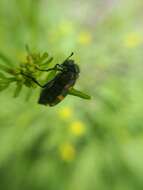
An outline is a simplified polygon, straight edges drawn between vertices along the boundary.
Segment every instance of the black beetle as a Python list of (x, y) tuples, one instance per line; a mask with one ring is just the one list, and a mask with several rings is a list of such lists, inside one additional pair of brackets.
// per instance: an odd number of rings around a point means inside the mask
[(34, 78), (23, 73), (20, 74), (22, 74), (30, 79), (42, 88), (38, 102), (40, 104), (46, 105), (53, 106), (57, 104), (63, 100), (68, 94), (68, 92), (74, 85), (79, 75), (80, 71), (79, 66), (76, 64), (75, 64), (74, 60), (70, 59), (69, 59), (73, 54), (72, 52), (71, 55), (61, 64), (57, 64), (52, 68), (45, 70), (37, 69), (39, 70), (48, 72), (54, 70), (59, 71), (55, 77), (44, 85), (42, 85)]

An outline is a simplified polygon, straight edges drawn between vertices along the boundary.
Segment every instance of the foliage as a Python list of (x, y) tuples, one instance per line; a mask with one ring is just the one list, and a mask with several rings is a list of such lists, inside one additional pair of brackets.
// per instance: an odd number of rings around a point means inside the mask
[[(143, 43), (142, 11), (143, 3), (141, 0), (111, 1), (102, 0), (76, 1), (63, 0), (59, 1), (49, 0), (10, 0), (0, 0), (0, 53), (0, 76), (1, 89), (5, 89), (0, 92), (0, 189), (5, 190), (74, 190), (143, 190), (143, 184), (142, 178), (143, 174), (143, 166), (142, 162), (143, 154), (143, 119), (142, 115), (143, 111), (143, 77), (142, 73), (143, 67), (142, 61)], [(81, 68), (81, 73), (76, 85), (76, 89), (82, 89), (92, 95), (92, 99), (88, 101), (73, 97), (69, 97), (56, 106), (51, 108), (39, 105), (35, 103), (39, 95), (38, 87), (28, 79), (17, 73), (22, 69), (31, 74), (42, 83), (51, 79), (55, 74), (51, 73), (49, 74), (37, 71), (33, 62), (35, 59), (35, 55), (25, 60), (25, 51), (23, 47), (25, 43), (30, 44), (33, 52), (45, 52), (45, 50), (55, 55), (53, 61), (46, 65), (39, 65), (43, 68), (51, 67), (65, 59), (72, 52), (76, 53), (74, 59)], [(18, 81), (20, 82), (15, 93), (16, 97), (22, 87), (22, 92), (19, 97), (14, 99), (11, 95)], [(25, 95), (27, 98), (32, 90), (32, 98), (28, 101), (24, 101)], [(44, 54), (36, 54), (39, 60)], [(46, 54), (45, 62), (51, 58)], [(25, 63), (32, 62), (32, 68)]]
[[(0, 85), (0, 91), (1, 91), (7, 88), (11, 83), (15, 82), (16, 84), (16, 88), (14, 93), (14, 97), (17, 97), (20, 93), (22, 89), (23, 84), (24, 85), (29, 88), (35, 87), (34, 82), (32, 79), (36, 80), (40, 77), (42, 73), (41, 71), (44, 70), (51, 69), (47, 66), (52, 62), (53, 58), (51, 56), (49, 59), (49, 56), (47, 52), (44, 52), (41, 56), (40, 53), (31, 53), (31, 52), (28, 46), (26, 46), (27, 52), (28, 54), (26, 58), (26, 61), (22, 63), (16, 68), (12, 67), (12, 63), (6, 56), (1, 53), (0, 56), (1, 59), (6, 63), (8, 63), (9, 67), (5, 66), (6, 65), (1, 65), (1, 70), (2, 70), (8, 74), (12, 75), (12, 77), (7, 77), (2, 73), (0, 73), (0, 80), (1, 78)], [(90, 99), (90, 96), (83, 93), (75, 89), (71, 88), (70, 90), (69, 88), (69, 94), (72, 95), (77, 96), (84, 99)], [(50, 71), (50, 72), (46, 78), (46, 84), (49, 80), (53, 79), (56, 75), (57, 71), (56, 70), (54, 71)], [(31, 90), (30, 93), (32, 92)]]

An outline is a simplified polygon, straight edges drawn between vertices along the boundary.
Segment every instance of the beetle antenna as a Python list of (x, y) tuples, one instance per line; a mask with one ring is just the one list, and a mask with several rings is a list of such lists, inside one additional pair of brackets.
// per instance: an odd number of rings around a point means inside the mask
[(68, 58), (66, 59), (68, 59), (74, 55), (73, 51)]
[(73, 51), (70, 55), (71, 56), (69, 56), (65, 59), (67, 60), (74, 55)]
[(68, 60), (68, 59), (74, 55), (73, 51), (63, 62), (63, 63)]

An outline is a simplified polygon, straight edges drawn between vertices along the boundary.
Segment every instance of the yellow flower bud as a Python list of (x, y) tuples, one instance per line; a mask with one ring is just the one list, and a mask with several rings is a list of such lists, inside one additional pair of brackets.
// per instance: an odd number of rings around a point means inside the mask
[(124, 46), (128, 48), (134, 48), (142, 44), (143, 42), (143, 36), (139, 35), (141, 34), (135, 33), (130, 33), (125, 37), (124, 42)]
[(76, 121), (72, 123), (71, 124), (69, 128), (69, 129), (71, 133), (72, 134), (76, 136), (81, 136), (85, 134), (85, 129), (86, 131), (85, 126), (81, 121)]
[(64, 143), (66, 144), (62, 144), (59, 149), (60, 155), (62, 160), (66, 161), (70, 161), (74, 160), (76, 153), (75, 147), (71, 144), (69, 143)]

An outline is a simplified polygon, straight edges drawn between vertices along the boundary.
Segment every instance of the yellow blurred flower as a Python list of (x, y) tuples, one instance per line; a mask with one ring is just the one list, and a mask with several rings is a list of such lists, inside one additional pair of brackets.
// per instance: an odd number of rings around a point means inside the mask
[(62, 160), (66, 161), (70, 161), (74, 160), (76, 154), (76, 150), (74, 146), (73, 145), (69, 143), (64, 143), (66, 144), (62, 144), (59, 149), (60, 155)]
[(78, 42), (82, 45), (87, 45), (91, 44), (92, 40), (92, 36), (91, 33), (87, 32), (81, 32), (78, 37)]
[(84, 123), (83, 123), (80, 121), (76, 121), (72, 123), (71, 124), (69, 127), (70, 133), (76, 136), (80, 136), (84, 135), (86, 130), (85, 127)]
[(143, 36), (142, 36), (138, 33), (137, 33), (133, 32), (135, 33), (130, 33), (127, 35), (126, 36), (124, 40), (124, 43), (125, 47), (129, 48), (133, 48), (138, 46), (142, 44), (143, 42)]
[(65, 107), (59, 110), (59, 116), (63, 119), (68, 119), (72, 117), (73, 113), (72, 109), (69, 107)]

